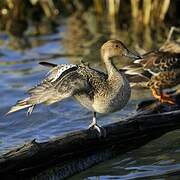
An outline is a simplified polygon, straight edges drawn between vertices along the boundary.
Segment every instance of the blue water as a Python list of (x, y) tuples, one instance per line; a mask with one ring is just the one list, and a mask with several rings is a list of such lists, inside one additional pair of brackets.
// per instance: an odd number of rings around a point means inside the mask
[(72, 177), (70, 180), (83, 179), (94, 180), (98, 179), (102, 180), (111, 179), (125, 180), (138, 179), (144, 179), (144, 180), (148, 179), (165, 180), (163, 179), (172, 180), (179, 180), (180, 174), (180, 150), (179, 146), (180, 138), (180, 131), (174, 131), (163, 136), (158, 139), (153, 141), (142, 147), (136, 150), (131, 151), (113, 159), (100, 164), (86, 171)]
[[(64, 35), (66, 31), (66, 27), (62, 26), (58, 28), (57, 33), (28, 38), (33, 47), (26, 49), (14, 49), (9, 46), (10, 37), (2, 33), (0, 35), (0, 103), (0, 154), (4, 153), (17, 146), (34, 139), (38, 141), (45, 141), (67, 132), (82, 129), (86, 129), (92, 118), (92, 113), (82, 107), (71, 99), (68, 99), (50, 106), (39, 105), (35, 109), (32, 115), (28, 117), (26, 115), (26, 109), (7, 116), (4, 115), (9, 109), (18, 100), (26, 97), (25, 92), (30, 88), (42, 80), (48, 71), (48, 68), (40, 66), (38, 62), (43, 60), (47, 60), (56, 63), (75, 63), (79, 62), (81, 58), (74, 52), (67, 48), (67, 42), (66, 45)], [(124, 179), (124, 180), (137, 178), (146, 179), (149, 177), (151, 179), (169, 179), (178, 178), (180, 173), (180, 148), (179, 144), (180, 140), (180, 131), (174, 131), (136, 150), (124, 154), (112, 160), (105, 162), (75, 176), (70, 179), (88, 179), (92, 180), (97, 179)], [(98, 116), (98, 120), (99, 124), (105, 124), (115, 122), (125, 117), (134, 112), (137, 103), (142, 100), (150, 97), (149, 91), (145, 90), (133, 90), (131, 99), (127, 106), (121, 111), (105, 116)], [(97, 51), (94, 45), (89, 53), (88, 48), (84, 47), (85, 54), (91, 54), (91, 51)], [(69, 57), (60, 55), (68, 53), (66, 52), (71, 52), (74, 56)], [(98, 62), (90, 62), (91, 66), (97, 66)]]

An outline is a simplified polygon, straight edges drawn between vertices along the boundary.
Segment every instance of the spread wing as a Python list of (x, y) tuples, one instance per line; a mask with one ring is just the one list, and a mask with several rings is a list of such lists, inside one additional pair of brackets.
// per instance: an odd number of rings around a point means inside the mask
[[(30, 114), (36, 104), (44, 103), (47, 104), (51, 104), (66, 98), (70, 97), (79, 92), (84, 91), (90, 91), (92, 87), (91, 86), (88, 82), (86, 78), (87, 77), (82, 76), (78, 71), (79, 66), (75, 65), (68, 64), (64, 64), (64, 65), (51, 66), (53, 67), (50, 71), (45, 79), (39, 84), (28, 91), (29, 97), (23, 100), (18, 101), (16, 105), (11, 108), (10, 110), (7, 114), (23, 109), (28, 107), (29, 108), (28, 113)], [(49, 65), (51, 64), (45, 63)]]

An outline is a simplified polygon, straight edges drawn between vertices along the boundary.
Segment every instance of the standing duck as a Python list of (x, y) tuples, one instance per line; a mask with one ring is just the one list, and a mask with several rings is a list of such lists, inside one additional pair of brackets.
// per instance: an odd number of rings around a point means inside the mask
[(92, 122), (89, 126), (89, 128), (93, 128), (97, 130), (101, 137), (101, 127), (97, 124), (96, 119), (96, 113), (111, 113), (119, 110), (123, 108), (127, 103), (130, 97), (131, 91), (128, 80), (127, 80), (125, 75), (117, 69), (113, 62), (114, 57), (119, 57), (125, 56), (131, 58), (138, 58), (140, 57), (129, 51), (121, 41), (117, 40), (110, 40), (102, 45), (101, 50), (101, 56), (107, 70), (107, 74), (94, 69), (84, 64), (84, 65), (63, 64), (61, 65), (52, 64), (47, 62), (40, 62), (41, 66), (42, 65), (48, 66), (52, 68), (45, 79), (39, 84), (28, 91), (29, 97), (23, 100), (18, 101), (16, 105), (11, 108), (7, 114), (26, 108), (28, 108), (28, 114), (31, 114), (35, 105), (42, 103), (44, 103), (48, 105), (62, 100), (69, 97), (72, 97), (89, 110), (93, 112), (93, 118)]
[(152, 93), (153, 96), (161, 102), (169, 103), (171, 104), (175, 104), (175, 100), (169, 95), (163, 92), (164, 89), (171, 88), (176, 86), (179, 85), (180, 81), (180, 53), (176, 52), (169, 52), (169, 49), (167, 52), (160, 50), (159, 51), (155, 51), (149, 52), (141, 56), (142, 58), (143, 59), (133, 61), (139, 66), (137, 67), (130, 66), (123, 69), (127, 69), (126, 74), (134, 74), (132, 75), (138, 74), (147, 78), (147, 81), (146, 86), (151, 89)]

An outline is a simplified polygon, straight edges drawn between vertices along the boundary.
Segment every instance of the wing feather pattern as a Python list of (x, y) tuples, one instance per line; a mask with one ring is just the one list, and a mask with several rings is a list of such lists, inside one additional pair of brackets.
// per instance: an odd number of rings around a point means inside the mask
[[(41, 83), (34, 87), (29, 90), (28, 91), (29, 97), (23, 100), (18, 101), (15, 106), (12, 107), (7, 114), (9, 114), (13, 112), (15, 112), (28, 107), (29, 108), (28, 113), (28, 114), (32, 113), (33, 107), (37, 104), (43, 103), (48, 104), (48, 105), (62, 100), (63, 99), (70, 97), (79, 92), (84, 91), (88, 91), (91, 87), (86, 78), (84, 77), (77, 71), (80, 67), (76, 65), (62, 65), (54, 66), (54, 64), (53, 64), (52, 68), (48, 74), (48, 75)], [(47, 63), (44, 64), (47, 65)]]

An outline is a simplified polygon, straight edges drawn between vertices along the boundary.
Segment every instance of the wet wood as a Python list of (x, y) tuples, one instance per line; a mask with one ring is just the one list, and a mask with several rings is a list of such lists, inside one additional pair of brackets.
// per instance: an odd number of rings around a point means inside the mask
[(171, 107), (152, 101), (143, 102), (139, 104), (137, 113), (123, 120), (122, 119), (118, 122), (104, 126), (107, 132), (107, 138), (99, 138), (95, 130), (83, 130), (69, 133), (47, 142), (37, 142), (34, 140), (24, 145), (5, 154), (0, 157), (0, 179), (4, 178), (23, 179), (27, 178), (40, 179), (50, 178), (61, 179), (71, 176), (101, 162), (133, 149), (137, 148), (158, 137), (170, 131), (180, 128), (180, 97), (177, 95), (177, 105), (171, 106)]

